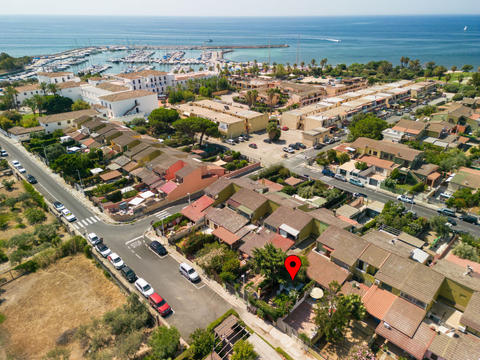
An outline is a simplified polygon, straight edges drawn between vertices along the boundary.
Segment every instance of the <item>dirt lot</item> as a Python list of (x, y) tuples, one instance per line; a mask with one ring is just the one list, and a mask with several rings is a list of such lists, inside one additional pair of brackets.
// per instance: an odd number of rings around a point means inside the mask
[[(82, 255), (61, 259), (55, 264), (46, 269), (20, 278), (0, 288), (0, 312), (6, 316), (6, 320), (0, 327), (0, 359), (6, 358), (6, 354), (12, 354), (14, 359), (41, 359), (44, 354), (55, 347), (55, 343), (59, 336), (66, 331), (87, 323), (93, 318), (101, 315), (122, 305), (126, 298), (115, 284), (106, 278), (101, 270), (97, 268), (91, 260)], [(71, 359), (78, 359), (82, 358), (77, 348), (73, 348)], [(7, 352), (2, 354), (2, 349)]]

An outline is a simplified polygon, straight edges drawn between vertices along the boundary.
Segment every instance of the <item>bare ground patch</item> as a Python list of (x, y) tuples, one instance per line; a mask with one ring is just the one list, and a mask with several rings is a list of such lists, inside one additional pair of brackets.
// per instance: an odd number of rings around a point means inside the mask
[[(0, 327), (0, 341), (4, 342), (0, 347), (4, 347), (7, 354), (13, 354), (15, 359), (41, 359), (44, 354), (55, 347), (57, 339), (66, 331), (87, 323), (94, 317), (98, 317), (124, 304), (126, 298), (115, 284), (106, 278), (101, 270), (96, 267), (93, 262), (82, 255), (64, 258), (46, 269), (23, 277), (1, 288), (6, 291), (1, 295), (0, 312), (6, 315), (6, 320)], [(72, 349), (72, 359), (78, 358), (78, 349)]]

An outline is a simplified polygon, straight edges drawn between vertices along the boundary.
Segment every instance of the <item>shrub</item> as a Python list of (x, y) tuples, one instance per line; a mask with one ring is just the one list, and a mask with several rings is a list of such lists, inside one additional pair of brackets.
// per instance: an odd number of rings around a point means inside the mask
[(196, 233), (191, 236), (185, 241), (183, 246), (182, 248), (183, 252), (187, 255), (192, 255), (196, 253), (198, 251), (206, 244), (211, 243), (215, 241), (215, 239), (213, 235), (202, 234), (200, 233)]
[(110, 201), (114, 203), (118, 202), (122, 200), (122, 195), (120, 190), (117, 190), (107, 195), (106, 198)]
[(162, 326), (155, 329), (150, 338), (148, 342), (152, 350), (150, 357), (152, 359), (165, 359), (172, 358), (176, 353), (178, 349), (180, 342), (180, 334), (178, 330), (174, 327), (168, 328)]
[(296, 194), (297, 191), (293, 186), (288, 185), (284, 186), (281, 192), (283, 192), (289, 195), (293, 195)]
[(36, 271), (39, 267), (38, 263), (34, 260), (29, 260), (19, 265), (14, 268), (16, 270), (23, 270), (27, 272), (27, 273), (31, 273), (36, 272)]
[(25, 216), (29, 222), (30, 224), (34, 224), (39, 223), (45, 221), (46, 217), (44, 211), (36, 208), (30, 208), (25, 211)]
[(410, 193), (416, 194), (419, 193), (423, 192), (425, 189), (425, 184), (422, 182), (420, 182), (414, 185), (410, 188)]
[(480, 262), (480, 258), (478, 254), (478, 252), (476, 248), (466, 243), (461, 242), (454, 248), (453, 253), (463, 259), (466, 259), (477, 262)]
[(3, 180), (2, 183), (5, 188), (7, 191), (11, 191), (13, 188), (13, 186), (15, 182), (14, 180)]
[(24, 180), (23, 181), (22, 183), (27, 193), (31, 195), (32, 199), (36, 202), (38, 206), (45, 210), (47, 209), (47, 206), (45, 201), (42, 195), (38, 192), (37, 192), (33, 186)]
[(3, 263), (8, 261), (8, 256), (6, 255), (2, 249), (0, 249), (0, 263)]

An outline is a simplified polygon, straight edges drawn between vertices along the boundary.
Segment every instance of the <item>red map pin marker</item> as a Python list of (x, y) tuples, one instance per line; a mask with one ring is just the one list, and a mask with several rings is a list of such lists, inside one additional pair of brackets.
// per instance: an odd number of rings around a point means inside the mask
[(290, 275), (292, 280), (293, 281), (299, 270), (301, 266), (301, 261), (299, 257), (295, 255), (289, 255), (285, 260), (284, 264), (286, 268), (286, 269)]

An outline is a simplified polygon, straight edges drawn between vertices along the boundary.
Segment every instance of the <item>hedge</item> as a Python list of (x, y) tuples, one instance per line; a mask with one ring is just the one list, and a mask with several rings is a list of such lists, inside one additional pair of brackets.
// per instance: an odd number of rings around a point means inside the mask
[(37, 203), (37, 205), (41, 207), (42, 209), (47, 210), (47, 205), (45, 201), (43, 196), (38, 192), (35, 189), (31, 184), (24, 180), (22, 180), (23, 185), (27, 193), (31, 195), (32, 199)]
[(276, 350), (276, 352), (280, 354), (282, 356), (287, 360), (294, 360), (290, 355), (285, 352), (282, 348), (278, 347), (274, 349)]
[(184, 216), (180, 213), (176, 213), (174, 214), (169, 216), (160, 221), (155, 222), (153, 225), (154, 228), (158, 228), (162, 227), (162, 222), (163, 224), (163, 228), (164, 228), (171, 222), (177, 219), (178, 218)]
[(212, 331), (221, 323), (227, 318), (231, 315), (235, 315), (236, 317), (240, 319), (239, 315), (233, 308), (231, 309), (230, 309), (224, 314), (218, 318), (208, 325), (207, 330), (208, 331)]

